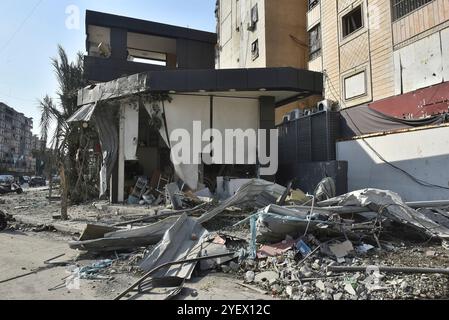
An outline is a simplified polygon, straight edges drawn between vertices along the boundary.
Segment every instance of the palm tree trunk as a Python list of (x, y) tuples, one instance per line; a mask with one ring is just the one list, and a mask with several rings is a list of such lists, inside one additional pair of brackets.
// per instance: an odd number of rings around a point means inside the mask
[[(52, 169), (52, 164), (51, 160), (49, 161), (47, 161), (46, 168), (47, 173), (49, 176), (49, 203), (51, 203), (52, 199), (53, 184)], [(49, 158), (50, 160), (50, 157)]]
[(68, 220), (68, 182), (66, 178), (64, 164), (60, 162), (60, 168), (61, 184), (60, 189), (61, 187), (61, 219), (64, 220)]
[(52, 201), (52, 196), (53, 182), (51, 173), (50, 172), (49, 181), (49, 203), (53, 202)]

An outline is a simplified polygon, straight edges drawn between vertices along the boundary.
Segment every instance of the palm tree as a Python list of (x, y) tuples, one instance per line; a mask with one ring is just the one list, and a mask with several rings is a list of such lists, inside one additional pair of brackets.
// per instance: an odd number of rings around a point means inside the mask
[[(77, 58), (75, 62), (70, 62), (64, 49), (58, 45), (58, 56), (51, 59), (52, 65), (59, 84), (57, 104), (50, 96), (46, 95), (39, 103), (41, 114), (40, 126), (42, 139), (50, 142), (61, 176), (61, 215), (63, 219), (68, 219), (67, 213), (67, 209), (69, 198), (72, 203), (79, 203), (87, 200), (89, 196), (86, 186), (91, 185), (83, 180), (85, 175), (83, 174), (84, 168), (80, 163), (85, 164), (79, 158), (85, 155), (80, 155), (80, 150), (85, 151), (95, 138), (95, 131), (90, 128), (84, 128), (78, 125), (66, 122), (77, 110), (77, 94), (78, 90), (86, 85), (83, 75), (83, 57), (82, 53), (77, 53)], [(49, 129), (52, 124), (56, 125), (49, 141)]]

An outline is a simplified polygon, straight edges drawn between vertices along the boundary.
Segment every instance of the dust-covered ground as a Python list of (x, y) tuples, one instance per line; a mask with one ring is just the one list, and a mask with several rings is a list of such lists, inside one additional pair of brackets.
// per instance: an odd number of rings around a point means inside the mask
[[(67, 242), (71, 238), (57, 233), (43, 232), (39, 233), (17, 231), (6, 231), (0, 233), (0, 268), (2, 272), (0, 278), (0, 300), (111, 300), (137, 280), (140, 273), (134, 271), (127, 261), (115, 261), (111, 267), (101, 271), (100, 275), (109, 278), (96, 280), (81, 279), (78, 287), (69, 287), (74, 283), (65, 281), (73, 267), (88, 266), (100, 260), (83, 255), (79, 255), (79, 252), (69, 249)], [(186, 285), (177, 299), (188, 300), (229, 300), (270, 299), (270, 297), (249, 289), (242, 287), (234, 277), (221, 273), (213, 273), (206, 277), (196, 276)], [(45, 266), (44, 261), (62, 254), (66, 254), (54, 261), (70, 261), (69, 265), (42, 270), (24, 277), (1, 283), (5, 280), (28, 273)], [(114, 254), (110, 257), (96, 257), (99, 259), (110, 258), (114, 259)], [(139, 299), (151, 299), (151, 296), (143, 296)]]
[[(328, 300), (436, 299), (449, 299), (449, 278), (447, 274), (412, 274), (355, 272), (339, 273), (327, 271), (329, 265), (360, 266), (377, 266), (449, 268), (449, 250), (438, 241), (401, 240), (398, 236), (388, 240), (381, 250), (375, 246), (365, 253), (352, 253), (338, 264), (333, 258), (318, 251), (305, 260), (293, 249), (278, 256), (257, 260), (245, 260), (224, 265), (212, 272), (194, 274), (194, 279), (188, 282), (177, 299), (234, 299), (238, 300), (257, 299)], [(25, 217), (32, 218), (42, 226), (29, 226), (12, 222), (9, 230), (0, 234), (0, 268), (3, 272), (0, 280), (22, 274), (42, 265), (44, 260), (62, 253), (67, 255), (60, 259), (74, 259), (72, 266), (83, 267), (109, 258), (114, 261), (111, 266), (99, 271), (100, 279), (81, 280), (79, 289), (68, 289), (62, 279), (70, 274), (70, 266), (54, 268), (6, 283), (0, 283), (0, 299), (112, 299), (143, 275), (136, 266), (146, 253), (144, 248), (125, 255), (88, 256), (69, 249), (67, 242), (78, 235), (63, 236), (55, 232), (48, 232), (48, 226), (60, 221), (53, 217), (59, 214), (59, 201), (49, 202), (47, 188), (27, 189), (23, 195), (10, 194), (1, 198), (6, 201), (0, 208), (17, 218)], [(107, 208), (107, 202), (96, 202), (80, 206), (72, 206), (69, 210), (70, 221), (65, 223), (69, 226), (82, 226), (87, 223), (113, 224), (138, 218), (150, 212), (151, 208), (139, 207), (142, 213), (129, 214)], [(217, 231), (248, 242), (250, 233), (248, 224), (232, 227), (236, 223), (244, 219), (247, 214), (241, 211), (225, 212), (204, 226), (210, 231)], [(140, 299), (151, 299), (155, 297), (144, 296)], [(59, 285), (57, 289), (49, 290)]]

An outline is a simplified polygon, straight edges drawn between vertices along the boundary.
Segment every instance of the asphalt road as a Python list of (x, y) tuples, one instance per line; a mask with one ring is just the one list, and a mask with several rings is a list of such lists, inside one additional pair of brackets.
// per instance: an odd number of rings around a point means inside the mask
[[(36, 268), (44, 266), (44, 260), (54, 257), (65, 252), (66, 255), (59, 260), (68, 260), (72, 258), (76, 255), (75, 251), (69, 249), (66, 242), (60, 239), (46, 239), (41, 236), (16, 232), (2, 232), (0, 235), (0, 281), (23, 274), (27, 273)], [(69, 290), (64, 287), (60, 290), (50, 291), (48, 289), (54, 287), (63, 282), (62, 278), (67, 277), (66, 267), (57, 267), (5, 283), (0, 283), (0, 300), (72, 300), (99, 299), (95, 291), (88, 286), (84, 286), (82, 290)]]
[[(4, 283), (0, 283), (0, 300), (112, 300), (120, 292), (137, 280), (128, 274), (118, 275), (113, 282), (81, 280), (80, 288), (69, 290), (64, 285), (57, 290), (51, 291), (47, 290), (64, 282), (63, 278), (68, 276), (67, 267), (57, 267)], [(36, 268), (44, 266), (44, 261), (64, 253), (67, 254), (55, 261), (72, 260), (78, 253), (67, 246), (67, 238), (54, 233), (23, 233), (19, 231), (14, 232), (0, 232), (0, 281), (23, 274), (27, 273)], [(250, 289), (240, 286), (237, 279), (233, 276), (220, 273), (210, 273), (205, 277), (193, 279), (186, 284), (182, 293), (175, 299), (184, 300), (261, 300), (271, 299), (271, 297)], [(80, 261), (80, 265), (88, 265), (94, 261)], [(151, 300), (151, 296), (143, 296), (138, 299)]]

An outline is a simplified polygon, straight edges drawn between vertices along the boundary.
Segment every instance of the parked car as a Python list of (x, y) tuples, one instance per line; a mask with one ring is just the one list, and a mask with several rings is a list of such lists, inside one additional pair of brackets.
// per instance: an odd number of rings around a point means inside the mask
[(12, 184), (15, 180), (13, 176), (9, 175), (0, 175), (0, 185), (7, 184)]
[(52, 176), (52, 182), (55, 184), (60, 184), (61, 180), (61, 179), (59, 175), (56, 175)]
[(28, 176), (23, 176), (19, 177), (19, 182), (21, 185), (25, 184), (29, 184), (31, 178)]
[(19, 184), (16, 183), (14, 177), (9, 175), (0, 175), (0, 194), (16, 193), (19, 194), (23, 193), (23, 189), (21, 188)]
[(32, 187), (37, 187), (46, 186), (46, 180), (42, 177), (32, 177), (29, 182), (29, 186)]

